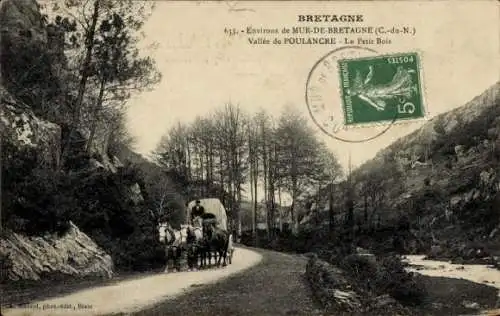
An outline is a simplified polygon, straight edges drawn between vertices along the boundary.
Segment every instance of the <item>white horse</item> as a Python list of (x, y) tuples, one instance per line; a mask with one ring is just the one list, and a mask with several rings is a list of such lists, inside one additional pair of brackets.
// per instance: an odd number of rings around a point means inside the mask
[(188, 260), (189, 272), (191, 269), (196, 270), (198, 267), (198, 258), (202, 253), (204, 249), (204, 240), (203, 229), (200, 227), (196, 227), (191, 225), (185, 224), (181, 224), (181, 234), (186, 237), (186, 248), (188, 251)]
[(199, 227), (186, 224), (182, 224), (181, 226), (181, 230), (182, 234), (187, 236), (190, 233), (187, 231), (191, 231), (196, 239), (196, 241), (202, 241), (203, 239), (203, 231), (202, 227)]
[[(209, 244), (204, 233), (203, 220), (199, 217), (193, 220), (194, 225), (185, 224), (187, 225), (181, 225), (181, 230), (185, 231), (187, 234), (191, 234), (192, 242), (195, 242), (197, 246), (197, 252), (196, 265), (202, 267), (207, 267), (207, 258), (209, 266), (211, 264), (212, 252)], [(198, 265), (198, 263), (198, 257), (200, 261)]]
[(164, 272), (168, 274), (168, 269), (169, 259), (172, 258), (174, 263), (174, 273), (178, 270), (179, 265), (179, 261), (183, 247), (186, 247), (187, 234), (182, 232), (184, 230), (174, 230), (168, 222), (163, 222), (158, 224), (159, 240), (160, 242), (165, 244), (166, 266)]

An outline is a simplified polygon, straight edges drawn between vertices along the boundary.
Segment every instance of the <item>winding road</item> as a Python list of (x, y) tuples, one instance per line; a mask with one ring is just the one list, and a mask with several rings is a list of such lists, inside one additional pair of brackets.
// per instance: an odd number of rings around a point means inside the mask
[[(267, 250), (238, 247), (234, 254), (233, 263), (227, 267), (194, 272), (164, 273), (151, 274), (132, 279), (118, 279), (109, 284), (93, 287), (48, 299), (41, 300), (25, 306), (2, 308), (2, 316), (27, 315), (134, 315), (138, 316), (199, 315), (217, 316), (222, 315), (322, 315), (322, 309), (314, 300), (304, 276), (307, 259), (303, 256), (286, 254)], [(463, 278), (479, 284), (484, 283), (500, 289), (500, 271), (479, 265), (453, 265), (445, 262), (422, 260), (422, 256), (406, 256), (409, 262), (421, 267), (408, 269), (420, 274), (458, 279)], [(479, 315), (499, 315), (499, 310), (484, 311)], [(433, 286), (439, 283), (434, 279)], [(459, 303), (464, 299), (458, 298)]]
[(36, 302), (23, 306), (3, 310), (1, 314), (7, 316), (22, 315), (176, 315), (312, 315), (320, 313), (320, 308), (313, 300), (309, 289), (303, 275), (307, 261), (304, 257), (263, 250), (236, 248), (232, 264), (224, 268), (201, 271), (160, 274), (137, 279), (119, 282), (111, 285), (95, 287), (59, 297)]

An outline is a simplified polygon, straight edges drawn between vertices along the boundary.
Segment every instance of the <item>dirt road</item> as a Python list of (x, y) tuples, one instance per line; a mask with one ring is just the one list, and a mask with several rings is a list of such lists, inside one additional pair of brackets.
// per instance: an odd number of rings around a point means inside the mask
[(211, 316), (249, 316), (302, 315), (306, 316), (321, 315), (321, 309), (313, 299), (308, 285), (304, 275), (307, 259), (299, 256), (264, 250), (258, 250), (264, 258), (261, 263), (237, 275), (228, 278), (224, 281), (208, 287), (202, 287), (190, 293), (162, 303), (154, 307), (132, 314), (138, 316), (160, 315), (162, 316), (175, 315), (192, 316), (196, 315)]
[(162, 273), (142, 278), (120, 282), (110, 285), (96, 287), (76, 292), (72, 294), (31, 303), (27, 305), (6, 309), (2, 308), (2, 315), (9, 316), (21, 315), (26, 316), (31, 315), (35, 316), (50, 315), (101, 315), (113, 313), (130, 313), (175, 297), (192, 289), (198, 284), (210, 284), (247, 269), (261, 262), (262, 257), (259, 253), (246, 249), (237, 248), (234, 254), (233, 263), (224, 268), (192, 272), (170, 273), (166, 274)]
[(316, 306), (311, 297), (309, 289), (303, 277), (306, 262), (305, 258), (268, 251), (237, 248), (233, 258), (233, 263), (227, 267), (205, 271), (160, 274), (132, 280), (119, 282), (115, 284), (91, 288), (60, 297), (36, 302), (24, 307), (12, 308), (2, 311), (2, 315), (8, 316), (21, 315), (131, 315), (292, 315), (313, 315), (316, 311)]

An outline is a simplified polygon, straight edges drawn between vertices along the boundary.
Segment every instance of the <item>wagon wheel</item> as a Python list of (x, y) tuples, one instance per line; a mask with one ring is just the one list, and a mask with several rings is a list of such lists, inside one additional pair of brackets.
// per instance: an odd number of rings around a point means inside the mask
[(228, 261), (229, 264), (232, 264), (232, 259), (234, 250), (232, 248), (229, 252)]

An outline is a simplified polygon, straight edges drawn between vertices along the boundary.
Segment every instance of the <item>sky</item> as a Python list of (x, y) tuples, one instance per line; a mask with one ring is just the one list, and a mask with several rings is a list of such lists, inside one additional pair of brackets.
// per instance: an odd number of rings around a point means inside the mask
[[(225, 28), (245, 29), (249, 26), (256, 28), (278, 28), (299, 26), (297, 14), (362, 14), (365, 21), (356, 26), (410, 26), (416, 31), (414, 36), (390, 35), (391, 45), (369, 45), (381, 54), (418, 51), (421, 57), (425, 104), (429, 118), (438, 114), (463, 105), (499, 80), (500, 59), (499, 26), (499, 5), (494, 1), (431, 1), (337, 2), (211, 2), (192, 2), (158, 1), (156, 9), (144, 27), (144, 47), (156, 42), (157, 49), (143, 51), (154, 57), (163, 78), (153, 91), (136, 95), (128, 104), (128, 128), (137, 141), (135, 150), (146, 156), (156, 147), (161, 138), (176, 121), (189, 122), (199, 115), (203, 116), (228, 102), (237, 104), (250, 114), (262, 108), (274, 115), (279, 115), (285, 105), (292, 105), (309, 118), (305, 97), (306, 79), (315, 62), (339, 45), (249, 45), (246, 34), (230, 37), (223, 32)], [(379, 150), (422, 125), (421, 121), (395, 125), (385, 134), (371, 141), (358, 144), (341, 142), (331, 138), (316, 128), (318, 135), (337, 156), (343, 166), (347, 167), (350, 153), (353, 168), (374, 157)], [(372, 135), (378, 131), (372, 127), (355, 130), (358, 135)], [(335, 26), (334, 23), (309, 23), (308, 26)], [(348, 36), (356, 41), (359, 35)]]

